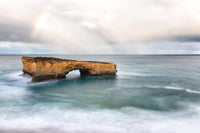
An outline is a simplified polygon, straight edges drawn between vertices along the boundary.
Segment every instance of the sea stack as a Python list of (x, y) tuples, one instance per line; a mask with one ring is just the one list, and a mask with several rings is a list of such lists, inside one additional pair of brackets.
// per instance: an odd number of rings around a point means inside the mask
[(107, 62), (86, 61), (84, 61), (70, 60), (57, 58), (49, 57), (22, 57), (23, 66), (23, 70), (24, 74), (28, 74), (32, 76), (32, 82), (38, 82), (53, 79), (62, 79), (66, 78), (66, 74), (73, 70), (79, 70), (81, 76), (86, 76), (105, 77), (115, 77), (116, 75), (117, 70), (116, 69), (116, 64)]

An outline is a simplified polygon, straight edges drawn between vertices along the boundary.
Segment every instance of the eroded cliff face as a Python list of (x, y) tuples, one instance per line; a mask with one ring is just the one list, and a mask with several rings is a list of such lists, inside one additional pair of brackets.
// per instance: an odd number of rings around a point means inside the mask
[(37, 82), (52, 79), (62, 79), (66, 78), (66, 74), (73, 70), (80, 70), (81, 77), (82, 76), (88, 76), (107, 77), (115, 77), (116, 75), (117, 70), (116, 69), (116, 64), (105, 62), (84, 61), (68, 60), (49, 57), (22, 57), (23, 67), (23, 72), (32, 76), (32, 82)]

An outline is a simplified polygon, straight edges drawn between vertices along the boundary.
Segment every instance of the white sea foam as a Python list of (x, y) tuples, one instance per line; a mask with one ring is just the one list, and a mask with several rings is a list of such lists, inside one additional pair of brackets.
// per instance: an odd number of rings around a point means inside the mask
[(12, 115), (6, 114), (0, 117), (0, 129), (6, 129), (13, 130), (17, 129), (32, 130), (48, 128), (53, 129), (59, 129), (68, 133), (80, 133), (78, 132), (85, 133), (134, 133), (132, 132), (141, 133), (174, 133), (172, 132), (181, 133), (186, 133), (190, 132), (195, 133), (199, 133), (199, 129), (200, 119), (199, 113), (194, 116), (182, 116), (174, 114), (171, 115), (167, 113), (160, 113), (152, 111), (147, 111), (134, 108), (126, 108), (118, 110), (98, 110), (76, 109), (60, 110), (62, 109), (47, 107), (49, 108), (41, 108), (37, 107), (38, 112), (27, 113), (23, 111), (16, 113), (15, 117)]
[[(122, 133), (126, 131), (126, 130), (123, 126), (119, 126), (122, 124), (120, 119), (121, 115), (122, 114), (114, 111), (91, 111), (77, 110), (73, 110), (63, 111), (55, 109), (49, 109), (44, 111), (36, 113), (35, 115), (34, 112), (31, 116), (27, 116), (23, 114), (22, 116), (16, 116), (16, 118), (11, 118), (10, 120), (9, 116), (5, 116), (0, 118), (1, 123), (0, 124), (0, 128), (5, 129), (30, 129), (51, 128), (58, 128), (64, 130), (68, 132), (100, 132), (105, 133), (103, 132), (116, 133)], [(118, 128), (113, 128), (113, 126), (118, 126)], [(119, 115), (119, 117), (115, 118), (116, 115)]]
[(121, 90), (121, 88), (108, 88), (107, 91), (117, 91)]
[(60, 94), (52, 93), (45, 93), (45, 94), (53, 96), (63, 97), (67, 98), (69, 96)]
[(30, 93), (24, 88), (20, 87), (16, 87), (7, 85), (4, 83), (0, 83), (0, 94), (1, 92), (0, 99), (8, 100), (9, 99), (19, 98), (18, 99), (22, 96), (29, 95)]
[(131, 73), (125, 72), (121, 72), (120, 75), (131, 76), (149, 76), (147, 74), (141, 73)]
[(165, 89), (178, 90), (184, 90), (184, 88), (175, 86), (158, 86), (148, 85), (150, 86), (146, 86), (144, 87), (155, 88), (160, 88), (163, 89), (161, 88)]
[(23, 79), (23, 77), (19, 75), (22, 75), (22, 72), (20, 71), (17, 72), (15, 72), (4, 75), (4, 77), (12, 80), (16, 80)]
[(198, 94), (200, 94), (200, 91), (193, 90), (189, 89), (186, 89), (186, 92)]
[(179, 90), (184, 90), (184, 88), (173, 86), (164, 86), (165, 90), (166, 89)]
[(162, 88), (176, 90), (182, 90), (187, 92), (190, 93), (200, 94), (200, 91), (194, 90), (187, 88), (178, 87), (174, 86), (163, 86), (165, 87), (159, 86), (155, 86), (153, 87)]
[(166, 89), (179, 90), (185, 91), (189, 93), (191, 93), (200, 94), (200, 91), (194, 90), (188, 88), (184, 88), (175, 86), (149, 86), (147, 87), (154, 88), (162, 88)]

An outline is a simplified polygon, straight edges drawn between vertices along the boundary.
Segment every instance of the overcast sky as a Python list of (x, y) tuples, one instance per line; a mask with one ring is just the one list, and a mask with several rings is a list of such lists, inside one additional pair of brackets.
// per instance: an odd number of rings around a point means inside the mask
[(0, 0), (0, 54), (200, 54), (200, 0)]

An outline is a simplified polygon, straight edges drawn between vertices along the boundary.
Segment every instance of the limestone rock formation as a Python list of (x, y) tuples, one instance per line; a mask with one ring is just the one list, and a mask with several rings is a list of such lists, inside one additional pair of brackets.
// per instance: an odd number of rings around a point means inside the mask
[(86, 61), (82, 61), (70, 60), (56, 58), (50, 57), (22, 57), (23, 67), (23, 72), (32, 76), (32, 82), (37, 82), (52, 79), (62, 79), (66, 78), (66, 74), (73, 70), (80, 70), (81, 77), (82, 76), (88, 76), (107, 77), (115, 77), (116, 75), (117, 70), (116, 69), (116, 64), (105, 62)]

